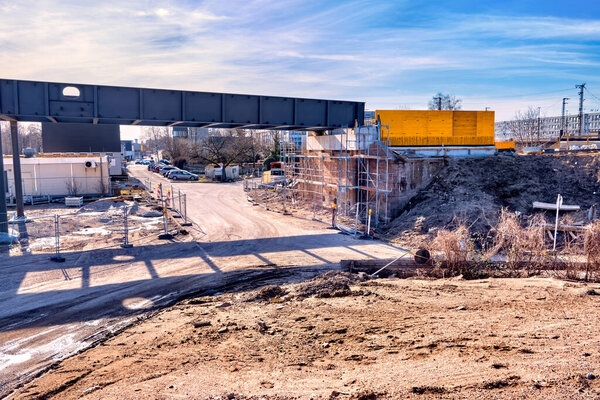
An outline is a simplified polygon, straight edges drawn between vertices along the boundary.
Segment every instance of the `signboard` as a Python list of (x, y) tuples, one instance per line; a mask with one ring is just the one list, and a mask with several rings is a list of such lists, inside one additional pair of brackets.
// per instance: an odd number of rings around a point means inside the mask
[(42, 134), (43, 150), (45, 153), (62, 152), (121, 152), (120, 129), (119, 125), (99, 125), (76, 123), (42, 123)]

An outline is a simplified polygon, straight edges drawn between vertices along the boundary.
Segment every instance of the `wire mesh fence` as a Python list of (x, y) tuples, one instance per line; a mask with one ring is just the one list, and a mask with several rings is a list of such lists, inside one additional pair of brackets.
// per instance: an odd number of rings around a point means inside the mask
[(7, 226), (0, 226), (0, 241), (8, 244), (10, 255), (25, 255), (45, 254), (54, 255), (57, 260), (61, 261), (60, 253), (83, 251), (113, 247), (129, 247), (136, 242), (148, 238), (155, 238), (159, 235), (171, 235), (177, 229), (172, 218), (179, 219), (179, 225), (191, 225), (187, 212), (187, 195), (179, 189), (163, 182), (154, 182), (150, 179), (143, 179), (141, 193), (137, 190), (125, 191), (128, 195), (109, 198), (103, 198), (89, 202), (80, 207), (72, 208), (65, 205), (64, 196), (61, 200), (48, 196), (47, 201), (26, 209), (26, 218), (18, 218), (16, 213), (9, 212)]
[(13, 213), (8, 221), (9, 229), (9, 243), (11, 255), (44, 254), (59, 254), (65, 252), (84, 251), (102, 248), (121, 246), (126, 247), (132, 243), (150, 237), (154, 237), (164, 230), (164, 223), (165, 217), (160, 207), (147, 202), (125, 201), (118, 199), (101, 199), (87, 204), (76, 210), (65, 207), (58, 207), (28, 210), (27, 219), (19, 219)]

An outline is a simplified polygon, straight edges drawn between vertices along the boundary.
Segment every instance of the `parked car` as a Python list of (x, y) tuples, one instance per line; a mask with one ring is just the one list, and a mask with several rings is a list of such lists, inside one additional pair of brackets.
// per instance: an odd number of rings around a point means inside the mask
[(166, 171), (165, 171), (163, 175), (168, 178), (170, 179), (170, 174), (181, 170), (178, 168), (174, 168)]
[(165, 165), (160, 163), (156, 164), (155, 165), (153, 171), (157, 173), (159, 173), (161, 168), (162, 168), (167, 165)]
[(165, 177), (169, 170), (177, 169), (176, 167), (170, 166), (165, 166), (160, 169), (160, 173)]
[(154, 171), (155, 165), (155, 163), (150, 162), (147, 167), (148, 171)]
[(198, 175), (182, 170), (170, 170), (168, 174), (167, 178), (174, 180), (189, 180), (196, 181), (199, 179)]
[(162, 174), (165, 177), (169, 178), (169, 174), (172, 172), (179, 171), (180, 169), (175, 167), (174, 168), (168, 169), (167, 168), (163, 169)]
[(163, 159), (158, 162), (161, 163), (162, 163), (166, 165), (171, 165), (171, 162), (165, 159)]

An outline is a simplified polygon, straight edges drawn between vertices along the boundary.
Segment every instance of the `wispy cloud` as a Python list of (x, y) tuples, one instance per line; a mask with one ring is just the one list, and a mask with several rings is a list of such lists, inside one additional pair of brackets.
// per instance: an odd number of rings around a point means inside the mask
[[(204, 90), (367, 100), (369, 108), (403, 104), (416, 108), (425, 106), (429, 96), (440, 90), (456, 93), (472, 108), (494, 107), (494, 97), (522, 91), (535, 92), (541, 89), (570, 87), (580, 80), (600, 86), (597, 70), (600, 63), (600, 15), (584, 19), (539, 15), (474, 14), (457, 8), (451, 15), (432, 12), (424, 16), (410, 1), (304, 1), (298, 0), (200, 1), (180, 0), (164, 1), (146, 0), (90, 2), (48, 0), (0, 1), (0, 38), (2, 77), (24, 79), (66, 81)], [(502, 107), (508, 110), (507, 102), (502, 99)]]

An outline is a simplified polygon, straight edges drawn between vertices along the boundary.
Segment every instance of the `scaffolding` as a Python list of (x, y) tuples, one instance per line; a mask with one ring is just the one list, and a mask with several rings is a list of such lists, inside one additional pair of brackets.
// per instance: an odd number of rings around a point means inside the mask
[[(298, 207), (313, 211), (313, 218), (322, 217), (336, 210), (338, 223), (354, 226), (354, 232), (367, 234), (366, 229), (371, 215), (373, 227), (377, 227), (380, 222), (389, 222), (388, 196), (391, 192), (392, 174), (389, 163), (396, 159), (388, 149), (389, 139), (389, 127), (379, 125), (353, 128), (344, 128), (324, 139), (329, 139), (330, 145), (319, 149), (308, 149), (305, 142), (292, 141), (284, 135), (281, 145), (281, 159), (284, 169), (286, 191), (291, 197), (292, 204)], [(382, 140), (381, 129), (385, 129), (386, 140)]]

